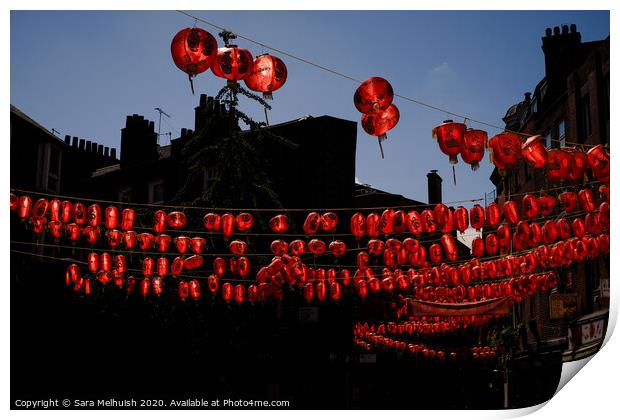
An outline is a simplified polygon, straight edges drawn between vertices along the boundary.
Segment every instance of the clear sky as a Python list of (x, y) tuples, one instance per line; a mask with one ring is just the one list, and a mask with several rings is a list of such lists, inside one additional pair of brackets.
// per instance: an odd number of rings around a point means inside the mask
[[(192, 13), (236, 32), (363, 80), (371, 76), (381, 76), (392, 82), (395, 92), (500, 126), (506, 108), (522, 99), (524, 92), (531, 91), (544, 75), (544, 57), (540, 47), (545, 28), (575, 23), (583, 41), (598, 40), (609, 36), (609, 13), (605, 11), (491, 12), (400, 11), (256, 12), (197, 11)], [(170, 57), (170, 41), (178, 30), (193, 25), (194, 21), (173, 11), (147, 12), (59, 12), (11, 12), (11, 103), (49, 129), (119, 148), (121, 131), (127, 114), (141, 114), (157, 123), (158, 113), (153, 109), (159, 106), (173, 117), (162, 126), (162, 132), (172, 131), (175, 138), (182, 127), (193, 128), (194, 109), (201, 93), (214, 95), (224, 82), (207, 71), (195, 80), (196, 96), (192, 96), (186, 75), (176, 68)], [(476, 173), (461, 161), (457, 166), (457, 186), (452, 185), (450, 165), (431, 136), (431, 130), (449, 116), (396, 98), (401, 117), (384, 144), (386, 159), (381, 161), (376, 138), (368, 136), (358, 124), (356, 175), (361, 181), (382, 189), (424, 201), (427, 197), (426, 172), (436, 168), (444, 180), (444, 202), (481, 197), (494, 188), (488, 179), (492, 169), (487, 157)], [(269, 120), (272, 124), (296, 119), (305, 115), (330, 115), (359, 122), (361, 116), (351, 101), (357, 84), (286, 57), (281, 57), (287, 65), (289, 74), (286, 85), (274, 94)], [(262, 109), (248, 101), (241, 103), (242, 110), (262, 120)], [(270, 51), (238, 39), (238, 45), (248, 49), (255, 55)], [(202, 24), (197, 24), (215, 35), (219, 30)], [(469, 124), (474, 127), (486, 129), (491, 137), (497, 130)]]

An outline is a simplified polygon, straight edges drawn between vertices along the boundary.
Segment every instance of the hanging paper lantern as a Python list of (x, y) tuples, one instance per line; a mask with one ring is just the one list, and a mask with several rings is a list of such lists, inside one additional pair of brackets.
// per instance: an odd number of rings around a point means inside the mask
[(155, 276), (151, 281), (151, 289), (154, 295), (156, 296), (160, 296), (163, 292), (164, 283), (162, 278), (158, 276)]
[(172, 263), (170, 270), (171, 275), (174, 277), (180, 275), (183, 270), (184, 266), (184, 262), (183, 258), (179, 256), (180, 257), (175, 257)]
[(163, 257), (159, 257), (157, 261), (157, 272), (158, 276), (164, 277), (168, 274), (169, 268), (169, 262), (167, 258)]
[(500, 248), (507, 248), (510, 244), (510, 238), (511, 240), (510, 232), (510, 228), (507, 224), (503, 224), (497, 229), (496, 236), (497, 242)]
[[(92, 245), (96, 243), (99, 239), (100, 235), (100, 227), (86, 226), (82, 231), (82, 235), (86, 240), (88, 244)], [(116, 241), (122, 241), (122, 238), (118, 239), (119, 238), (115, 238)]]
[(63, 201), (61, 204), (60, 216), (60, 220), (65, 224), (67, 224), (73, 221), (74, 215), (74, 208), (72, 203), (68, 201)]
[(607, 229), (608, 231), (610, 228), (610, 207), (609, 203), (605, 202), (603, 202), (599, 207), (599, 220), (603, 228)]
[(246, 242), (238, 240), (235, 240), (230, 243), (229, 248), (231, 252), (232, 253), (236, 255), (242, 255), (246, 253), (248, 248)]
[(523, 197), (521, 203), (521, 207), (523, 216), (528, 219), (537, 218), (539, 209), (538, 199), (534, 195), (528, 194)]
[(39, 219), (43, 219), (45, 216), (47, 212), (49, 205), (48, 201), (44, 198), (40, 198), (35, 203), (31, 213), (32, 214), (32, 218), (36, 220)]
[(118, 272), (122, 274), (126, 272), (127, 267), (126, 258), (124, 255), (120, 254), (114, 256), (114, 266), (118, 271)]
[(470, 210), (469, 216), (470, 220), (470, 224), (473, 229), (479, 230), (483, 228), (485, 221), (484, 209), (480, 205), (476, 204)]
[(226, 303), (229, 303), (233, 297), (233, 287), (231, 283), (227, 282), (222, 285), (222, 296)]
[(579, 218), (575, 218), (571, 223), (571, 229), (575, 237), (580, 238), (584, 236), (586, 231), (585, 226), (583, 219)]
[(453, 212), (454, 222), (457, 229), (463, 234), (469, 226), (469, 214), (466, 208), (460, 206)]
[[(169, 235), (165, 234), (160, 234), (153, 238), (153, 243), (157, 251), (163, 253), (167, 252), (171, 243), (172, 239)], [(182, 253), (187, 252), (187, 245), (188, 241), (183, 236), (179, 238), (175, 238), (174, 242), (178, 252), (181, 252), (180, 249), (184, 249), (186, 251)]]
[(69, 223), (71, 224), (66, 225), (65, 229), (66, 229), (67, 238), (72, 242), (76, 242), (80, 238), (81, 234), (81, 230), (79, 226), (78, 225), (74, 223)]
[(183, 212), (179, 211), (175, 211), (170, 213), (167, 215), (167, 223), (168, 227), (175, 229), (179, 229), (183, 228), (186, 224), (187, 222), (187, 218), (185, 214)]
[(472, 255), (475, 257), (479, 258), (483, 256), (484, 255), (485, 243), (483, 239), (479, 237), (475, 237), (477, 238), (474, 238), (471, 245), (472, 245)]
[(296, 256), (303, 255), (306, 251), (306, 245), (305, 241), (301, 240), (293, 240), (289, 245), (289, 249), (290, 253)]
[(236, 227), (238, 230), (242, 232), (246, 232), (250, 230), (253, 225), (254, 221), (254, 220), (253, 216), (249, 213), (245, 213), (245, 212), (237, 215), (235, 219), (236, 219)]
[(263, 98), (268, 99), (273, 99), (272, 92), (280, 88), (285, 84), (287, 77), (287, 70), (286, 66), (282, 60), (268, 54), (258, 55), (254, 61), (250, 73), (243, 79), (247, 87), (251, 90), (263, 93)]
[(563, 180), (568, 178), (569, 169), (570, 161), (570, 155), (565, 151), (561, 149), (552, 149), (548, 151), (548, 156), (546, 168), (546, 175), (549, 180), (554, 181)]
[(140, 295), (144, 297), (148, 296), (150, 289), (151, 283), (149, 278), (145, 278), (141, 280), (140, 285)]
[(491, 256), (496, 255), (499, 249), (497, 238), (495, 234), (491, 233), (485, 238), (485, 247), (487, 254)]
[(207, 287), (210, 292), (214, 295), (216, 294), (219, 289), (219, 280), (217, 276), (215, 275), (209, 275), (207, 279)]
[(376, 213), (370, 213), (366, 218), (366, 230), (369, 237), (374, 238), (378, 237), (381, 232), (381, 217)]
[(569, 221), (565, 218), (561, 218), (556, 221), (556, 226), (558, 233), (558, 237), (563, 240), (568, 240), (571, 236), (571, 225)]
[(153, 219), (153, 230), (157, 233), (161, 233), (165, 231), (167, 223), (167, 215), (165, 211), (161, 210), (157, 210), (154, 214)]
[(180, 236), (175, 238), (174, 237), (174, 242), (177, 252), (184, 254), (188, 251), (191, 240), (189, 237), (184, 236)]
[(56, 239), (58, 239), (62, 237), (64, 225), (59, 221), (51, 221), (48, 223), (48, 227), (52, 236)]
[(369, 253), (370, 253), (374, 255), (381, 255), (384, 253), (385, 249), (385, 244), (383, 241), (379, 240), (370, 240), (367, 245)]
[(121, 230), (126, 231), (132, 230), (135, 219), (135, 212), (133, 209), (127, 208), (121, 212)]
[(431, 261), (431, 262), (436, 264), (442, 261), (442, 248), (440, 244), (434, 243), (429, 248), (429, 257)]
[(600, 216), (596, 213), (589, 213), (585, 216), (584, 221), (586, 232), (595, 235), (600, 233), (602, 229), (600, 222)]
[(96, 227), (100, 225), (101, 223), (102, 218), (102, 214), (101, 207), (97, 204), (93, 204), (88, 207), (87, 212), (87, 224), (90, 226)]
[(95, 253), (89, 253), (88, 256), (88, 270), (92, 273), (96, 273), (99, 269), (99, 256)]
[(201, 73), (209, 69), (215, 60), (218, 51), (216, 39), (208, 32), (199, 28), (194, 27), (192, 28), (186, 28), (178, 32), (173, 39), (171, 45), (171, 52), (174, 63), (179, 69), (188, 74), (192, 90), (194, 93), (192, 78)]
[(557, 201), (553, 196), (545, 195), (538, 198), (538, 209), (541, 216), (547, 216), (551, 214), (554, 210), (557, 203)]
[(321, 221), (321, 217), (319, 213), (315, 212), (310, 212), (307, 216), (303, 225), (303, 230), (306, 235), (313, 235), (317, 233)]
[(591, 189), (585, 188), (578, 192), (578, 198), (580, 205), (581, 209), (586, 212), (591, 212), (595, 210), (596, 206), (594, 200), (594, 195)]
[(366, 218), (360, 213), (356, 213), (351, 217), (350, 226), (351, 232), (358, 242), (365, 234), (366, 232)]
[(213, 213), (209, 213), (204, 216), (203, 220), (203, 224), (204, 226), (207, 230), (212, 232), (219, 231), (221, 226), (221, 217), (217, 214)]
[(187, 281), (180, 281), (178, 285), (178, 295), (181, 300), (186, 300), (189, 296), (189, 285)]
[(567, 177), (568, 180), (573, 181), (582, 181), (584, 177), (586, 171), (588, 167), (587, 156), (585, 152), (575, 147), (568, 148), (561, 148), (568, 153), (569, 157), (569, 167)]
[(253, 70), (253, 62), (252, 55), (247, 49), (240, 48), (235, 45), (227, 45), (224, 47), (217, 49), (217, 56), (211, 67), (212, 72), (218, 77), (227, 79), (229, 86), (233, 88), (237, 86), (237, 81), (244, 79)]
[(240, 257), (239, 256), (237, 271), (238, 269), (238, 274), (244, 279), (247, 277), (250, 271), (250, 262), (248, 258), (244, 256)]
[(437, 227), (436, 220), (435, 222), (433, 210), (432, 211), (428, 209), (422, 212), (421, 217), (423, 230), (428, 233), (432, 233), (436, 231)]
[(117, 208), (113, 206), (108, 206), (105, 210), (105, 227), (108, 229), (114, 229), (118, 226), (119, 218), (119, 212)]
[[(142, 274), (145, 276), (152, 276), (154, 273), (155, 263), (152, 257), (146, 257), (143, 261), (142, 270)], [(106, 267), (105, 269), (102, 263), (102, 269), (106, 270)], [(102, 258), (104, 254), (102, 254)]]
[(269, 224), (270, 229), (274, 232), (280, 234), (284, 233), (288, 230), (289, 226), (289, 221), (286, 215), (279, 214), (270, 219)]
[(487, 142), (488, 146), (491, 151), (491, 157), (493, 163), (501, 173), (516, 163), (521, 155), (522, 142), (520, 136), (511, 132), (505, 132), (494, 136)]
[(516, 224), (519, 220), (518, 208), (516, 202), (509, 200), (504, 203), (503, 208), (504, 218), (508, 223), (512, 224)]
[(233, 233), (235, 228), (236, 219), (231, 213), (227, 213), (221, 216), (221, 228), (222, 234), (225, 240), (228, 240)]
[(558, 195), (558, 197), (562, 210), (569, 213), (575, 211), (577, 208), (578, 197), (576, 193), (567, 191), (562, 193)]
[(432, 137), (437, 139), (441, 151), (445, 154), (449, 156), (450, 163), (455, 164), (458, 162), (457, 156), (461, 151), (463, 147), (463, 142), (464, 134), (467, 128), (465, 124), (453, 122), (452, 120), (445, 120), (442, 124), (434, 128), (432, 132)]
[[(16, 195), (12, 193), (10, 193), (10, 211), (17, 211), (17, 210), (19, 206), (19, 197)], [(54, 221), (53, 218), (52, 221)]]
[(494, 227), (500, 224), (501, 218), (501, 214), (498, 204), (493, 202), (486, 206), (485, 215), (485, 221), (488, 226)]
[(110, 230), (106, 231), (105, 235), (107, 239), (108, 243), (108, 246), (113, 249), (117, 248), (122, 242), (123, 234), (120, 230), (112, 229), (114, 230)]
[(415, 235), (419, 235), (423, 230), (423, 226), (420, 214), (417, 211), (413, 210), (407, 213), (406, 217), (407, 225), (409, 232)]
[(205, 238), (199, 237), (192, 237), (190, 241), (190, 248), (194, 254), (202, 254), (206, 246), (206, 242)]
[(81, 226), (87, 223), (87, 210), (84, 204), (82, 203), (75, 203), (73, 207), (74, 207), (73, 213), (74, 217), (74, 220), (76, 224)]
[(364, 114), (371, 114), (386, 110), (392, 103), (394, 95), (391, 84), (386, 80), (380, 77), (371, 77), (362, 83), (356, 90), (354, 96), (354, 104), (358, 111)]
[(33, 201), (31, 197), (27, 196), (22, 196), (19, 200), (17, 212), (19, 218), (23, 220), (27, 219), (30, 215), (32, 209), (33, 203)]
[(236, 304), (241, 305), (245, 301), (246, 291), (245, 287), (243, 284), (239, 284), (234, 287), (234, 300)]
[[(49, 201), (50, 222), (51, 221), (60, 221), (60, 216), (61, 204), (60, 200), (56, 199), (53, 199)], [(17, 209), (17, 207), (13, 210), (13, 198), (11, 204), (11, 209), (12, 211)], [(16, 206), (19, 204), (17, 199)]]
[(599, 194), (601, 195), (601, 199), (608, 203), (610, 202), (610, 198), (609, 193), (610, 195), (609, 186), (609, 185), (604, 184), (599, 186)]
[(479, 163), (484, 156), (484, 150), (485, 150), (488, 137), (487, 132), (482, 130), (468, 128), (463, 135), (463, 141), (460, 153), (464, 162), (471, 165), (472, 170), (477, 170), (479, 167)]
[(326, 245), (322, 240), (318, 239), (312, 239), (308, 244), (308, 248), (310, 252), (316, 256), (317, 255), (321, 255), (325, 253), (326, 249)]
[(189, 270), (193, 270), (200, 267), (203, 264), (204, 260), (202, 256), (198, 255), (193, 255), (182, 261), (184, 262), (183, 263), (183, 268)]
[(588, 150), (587, 155), (587, 159), (588, 165), (592, 171), (593, 174), (596, 179), (602, 182), (609, 182), (610, 176), (610, 156), (602, 145), (597, 145)]
[(447, 259), (453, 262), (458, 259), (458, 248), (455, 239), (450, 233), (446, 233), (441, 237), (440, 241)]
[(530, 137), (525, 141), (521, 147), (521, 154), (525, 159), (528, 164), (534, 168), (539, 169), (543, 167), (547, 164), (547, 151), (544, 145), (544, 140), (541, 135), (536, 135)]
[(32, 231), (37, 234), (41, 234), (45, 229), (47, 221), (47, 218), (43, 218), (35, 219), (30, 217), (29, 222), (32, 226)]
[(369, 135), (378, 137), (378, 142), (380, 147), (382, 159), (384, 155), (382, 146), (382, 142), (387, 139), (386, 133), (399, 123), (400, 114), (398, 108), (392, 103), (387, 109), (369, 114), (363, 114), (361, 122), (362, 127)]
[(337, 240), (332, 242), (331, 242), (329, 246), (329, 251), (337, 258), (341, 257), (346, 251), (346, 244), (341, 241)]
[(543, 241), (547, 244), (552, 243), (556, 241), (558, 236), (558, 232), (556, 222), (552, 220), (547, 220), (542, 228)]
[(392, 233), (393, 231), (393, 224), (394, 210), (390, 209), (386, 209), (382, 214), (381, 216), (380, 223), (380, 230), (382, 234), (388, 235)]
[(226, 273), (226, 260), (220, 257), (218, 257), (214, 259), (213, 264), (213, 269), (214, 273), (216, 276), (221, 277)]
[(151, 247), (153, 243), (154, 236), (150, 233), (144, 232), (137, 235), (137, 238), (140, 250), (144, 251), (148, 251)]
[(333, 231), (336, 227), (338, 223), (338, 217), (336, 213), (331, 212), (327, 212), (322, 215), (320, 219), (319, 228), (323, 231), (328, 232)]

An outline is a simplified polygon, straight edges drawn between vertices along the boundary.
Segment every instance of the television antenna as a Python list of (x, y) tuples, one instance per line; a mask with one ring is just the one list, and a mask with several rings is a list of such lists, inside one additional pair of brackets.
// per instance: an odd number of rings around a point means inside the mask
[(155, 107), (157, 108), (153, 108), (159, 113), (159, 120), (157, 138), (159, 144), (159, 142), (161, 134), (161, 126), (162, 114), (168, 118), (170, 118), (172, 117), (159, 107)]

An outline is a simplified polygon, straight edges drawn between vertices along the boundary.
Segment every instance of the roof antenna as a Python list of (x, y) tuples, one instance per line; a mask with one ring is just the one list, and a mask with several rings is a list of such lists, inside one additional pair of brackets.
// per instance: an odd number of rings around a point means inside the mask
[(159, 143), (159, 142), (161, 134), (161, 124), (162, 114), (169, 118), (171, 118), (171, 116), (164, 111), (159, 107), (155, 107), (157, 108), (153, 108), (159, 113), (159, 120), (157, 137), (158, 145)]

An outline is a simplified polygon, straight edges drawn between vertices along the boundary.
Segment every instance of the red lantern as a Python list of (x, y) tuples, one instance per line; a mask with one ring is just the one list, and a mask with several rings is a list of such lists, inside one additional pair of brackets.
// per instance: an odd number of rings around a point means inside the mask
[(523, 216), (528, 219), (535, 218), (538, 216), (538, 199), (534, 196), (530, 194), (526, 194), (522, 200), (521, 205)]
[(249, 273), (250, 269), (250, 263), (248, 258), (244, 256), (238, 258), (237, 269), (240, 276), (245, 279)]
[(153, 230), (157, 233), (161, 233), (165, 231), (167, 222), (167, 214), (162, 210), (158, 210), (154, 213), (153, 224)]
[(63, 223), (67, 224), (71, 222), (73, 220), (74, 216), (74, 208), (71, 202), (67, 201), (63, 201), (61, 204), (61, 208), (60, 219)]
[(176, 66), (188, 75), (193, 93), (194, 92), (192, 78), (198, 74), (208, 70), (216, 59), (217, 51), (217, 40), (208, 32), (199, 28), (194, 27), (192, 28), (186, 28), (178, 32), (173, 39), (171, 45), (171, 52), (173, 60)]
[(473, 229), (479, 230), (483, 228), (485, 221), (484, 209), (480, 205), (476, 204), (470, 210), (469, 219), (470, 217), (470, 224)]
[(577, 207), (578, 198), (576, 193), (567, 191), (560, 194), (558, 196), (562, 210), (569, 213), (575, 211)]
[(381, 218), (378, 214), (374, 213), (370, 213), (366, 218), (366, 230), (369, 237), (374, 238), (378, 237), (381, 232)]
[[(164, 253), (168, 251), (172, 239), (169, 235), (165, 234), (161, 234), (154, 237), (153, 241), (156, 248), (158, 252)], [(175, 244), (178, 251), (180, 247), (185, 247), (185, 252), (187, 247), (186, 242), (188, 242), (184, 239), (181, 240), (177, 246), (177, 239), (175, 239)]]
[(392, 233), (393, 233), (393, 224), (394, 210), (391, 209), (387, 209), (382, 213), (380, 223), (380, 230), (383, 234), (388, 235)]
[(198, 301), (201, 295), (201, 287), (199, 281), (195, 279), (191, 279), (189, 283), (189, 294), (192, 299)]
[(454, 222), (457, 229), (463, 234), (469, 226), (469, 214), (466, 208), (460, 206), (453, 212)]
[(516, 202), (509, 200), (504, 203), (503, 208), (504, 217), (506, 221), (511, 224), (516, 224), (519, 220), (518, 208)]
[(121, 230), (126, 231), (132, 230), (135, 219), (135, 212), (133, 209), (127, 208), (121, 212)]
[(95, 253), (89, 253), (88, 256), (88, 270), (92, 273), (96, 273), (99, 269), (99, 256)]
[(146, 278), (145, 278), (141, 280), (140, 285), (140, 294), (144, 297), (145, 297), (149, 294), (150, 290), (150, 279)]
[(316, 285), (316, 296), (319, 301), (319, 302), (323, 302), (326, 299), (327, 295), (327, 284), (323, 281), (319, 281)]
[(453, 262), (458, 259), (458, 249), (454, 238), (450, 233), (446, 233), (441, 237), (440, 241), (447, 259)]
[(248, 248), (247, 244), (243, 241), (237, 240), (235, 240), (230, 243), (229, 248), (231, 252), (232, 253), (236, 255), (242, 255), (246, 253)]
[(314, 297), (314, 284), (310, 283), (306, 283), (303, 290), (303, 295), (304, 299), (308, 305), (313, 299)]
[(151, 281), (151, 287), (153, 294), (160, 297), (163, 292), (164, 283), (162, 278), (158, 276), (155, 276)]
[[(17, 211), (17, 210), (19, 206), (19, 197), (16, 195), (12, 193), (10, 193), (10, 211)], [(54, 221), (53, 218), (52, 221)]]
[(183, 261), (183, 268), (188, 270), (192, 270), (202, 266), (203, 262), (204, 261), (202, 256), (198, 255), (192, 255)]
[[(98, 240), (100, 236), (100, 227), (87, 226), (83, 229), (82, 234), (85, 238), (88, 244), (95, 244)], [(121, 241), (122, 237), (121, 239), (116, 238), (116, 240)]]
[(65, 229), (66, 229), (68, 239), (72, 242), (76, 242), (80, 238), (81, 234), (81, 230), (79, 226), (78, 225), (74, 223), (69, 223), (71, 224), (66, 225)]
[(485, 245), (485, 241), (481, 238), (477, 237), (473, 239), (472, 244), (472, 255), (478, 258), (482, 257), (484, 254)]
[(421, 217), (422, 222), (422, 226), (425, 232), (430, 233), (432, 233), (436, 231), (437, 227), (436, 221), (435, 220), (433, 211), (427, 209), (422, 212)]
[(170, 213), (167, 215), (167, 225), (171, 228), (175, 229), (179, 229), (183, 228), (186, 224), (187, 222), (187, 218), (185, 214), (183, 212), (179, 211), (175, 211)]
[(491, 256), (496, 255), (498, 251), (498, 243), (496, 235), (491, 233), (485, 238), (485, 246), (487, 254)]
[(179, 236), (174, 239), (174, 242), (177, 252), (183, 254), (187, 253), (191, 239), (188, 237), (183, 236)]
[(319, 226), (320, 229), (327, 232), (332, 231), (336, 228), (339, 220), (337, 214), (332, 212), (326, 212), (321, 216)]
[(508, 225), (504, 224), (497, 229), (496, 237), (498, 244), (501, 248), (505, 248), (509, 247), (510, 243), (510, 229)]
[(437, 139), (441, 151), (445, 154), (449, 156), (450, 163), (455, 164), (458, 162), (457, 156), (461, 151), (463, 147), (463, 140), (466, 129), (466, 125), (461, 123), (456, 123), (451, 120), (446, 120), (440, 125), (434, 128), (432, 132), (432, 137)]
[(471, 165), (472, 170), (477, 170), (480, 162), (484, 156), (484, 152), (488, 137), (487, 132), (482, 130), (468, 128), (463, 135), (463, 144), (460, 152), (463, 161)]
[(337, 240), (332, 242), (331, 242), (329, 246), (329, 251), (337, 258), (341, 257), (346, 251), (346, 246), (344, 242)]
[(49, 229), (51, 234), (55, 239), (60, 239), (58, 238), (62, 237), (63, 231), (63, 224), (59, 221), (50, 221), (48, 224)]
[(513, 165), (517, 162), (521, 155), (522, 145), (521, 137), (517, 134), (510, 132), (505, 132), (495, 136), (489, 140), (488, 145), (492, 152), (492, 162), (498, 169), (502, 173), (504, 169)]
[(254, 220), (252, 215), (249, 213), (240, 213), (240, 214), (236, 216), (236, 226), (239, 231), (244, 232), (249, 231), (253, 225)]
[(119, 212), (117, 208), (113, 206), (108, 206), (105, 210), (105, 225), (107, 229), (114, 229), (118, 226), (119, 216)]
[(225, 301), (225, 302), (229, 303), (231, 300), (233, 296), (233, 287), (231, 283), (225, 282), (222, 286), (222, 296)]
[(610, 229), (610, 206), (608, 202), (603, 202), (599, 207), (599, 219), (602, 226), (604, 228), (608, 230)]
[(209, 213), (204, 216), (203, 220), (203, 224), (204, 226), (207, 230), (212, 232), (219, 231), (221, 226), (221, 219), (219, 215), (214, 213)]
[(74, 219), (76, 224), (81, 226), (85, 224), (86, 224), (88, 215), (87, 210), (84, 204), (80, 203), (76, 203), (74, 206)]
[(310, 212), (307, 216), (303, 225), (303, 230), (306, 235), (312, 235), (316, 234), (319, 228), (319, 225), (321, 221), (321, 217), (319, 213), (315, 212)]
[(246, 293), (245, 286), (242, 284), (237, 284), (234, 288), (234, 300), (236, 304), (240, 305), (244, 302)]
[(548, 151), (548, 156), (546, 168), (546, 175), (549, 180), (554, 181), (567, 179), (568, 177), (570, 161), (570, 155), (565, 151), (561, 149), (552, 149)]
[(30, 215), (32, 209), (33, 203), (33, 201), (31, 197), (27, 196), (22, 196), (21, 198), (20, 196), (17, 212), (19, 218), (23, 220), (27, 219)]
[(234, 216), (229, 213), (227, 213), (221, 216), (221, 229), (224, 239), (228, 240), (233, 233), (235, 228), (236, 220)]
[(367, 245), (368, 245), (368, 249), (371, 254), (376, 255), (380, 255), (384, 253), (385, 249), (385, 245), (383, 241), (379, 240), (370, 240)]
[(572, 221), (571, 226), (573, 234), (575, 237), (580, 238), (584, 236), (586, 231), (584, 222), (581, 218), (577, 218)]
[(493, 227), (499, 225), (501, 219), (501, 215), (499, 207), (495, 201), (486, 206), (485, 216), (485, 220), (487, 225)]
[(386, 133), (394, 127), (399, 122), (400, 114), (398, 108), (392, 103), (387, 109), (369, 114), (363, 114), (361, 122), (362, 127), (370, 136), (377, 136), (381, 152), (382, 159), (384, 157), (382, 143), (387, 137)]
[(569, 166), (567, 178), (571, 181), (582, 181), (584, 177), (587, 167), (588, 169), (587, 156), (585, 152), (574, 147), (569, 148), (563, 148), (569, 155)]
[(554, 210), (557, 203), (557, 200), (553, 197), (545, 195), (538, 198), (538, 209), (541, 216), (547, 216), (551, 214)]
[(226, 45), (226, 46), (217, 50), (217, 56), (211, 67), (211, 69), (216, 76), (227, 79), (229, 86), (233, 87), (237, 86), (237, 81), (245, 78), (253, 70), (253, 63), (252, 54), (246, 49), (240, 48), (235, 45)]
[(137, 239), (139, 246), (140, 250), (144, 251), (148, 251), (151, 247), (153, 243), (154, 237), (151, 233), (145, 232), (144, 232), (137, 235)]
[(351, 232), (358, 242), (365, 234), (366, 232), (366, 220), (362, 213), (356, 213), (351, 217), (350, 226)]
[(35, 220), (42, 219), (45, 217), (49, 205), (47, 200), (43, 198), (39, 198), (36, 202), (32, 210), (32, 218)]
[(601, 199), (608, 203), (610, 202), (610, 196), (609, 185), (608, 185), (602, 184), (604, 185), (599, 186), (599, 192), (601, 196)]
[(547, 244), (553, 243), (557, 240), (558, 232), (556, 222), (552, 220), (547, 220), (542, 228), (543, 241)]
[(204, 250), (206, 245), (206, 241), (204, 238), (200, 237), (195, 237), (190, 239), (190, 248), (194, 254), (202, 254)]
[(434, 243), (429, 248), (429, 257), (431, 261), (431, 262), (436, 264), (442, 261), (442, 248), (440, 244)]
[(132, 230), (129, 230), (123, 234), (123, 243), (125, 244), (125, 248), (128, 249), (133, 249), (136, 245), (137, 240), (138, 242), (138, 234)]
[(258, 287), (253, 284), (247, 287), (247, 300), (252, 304), (254, 304), (258, 299)]
[(106, 231), (105, 235), (106, 235), (108, 243), (108, 246), (113, 249), (117, 248), (121, 244), (123, 236), (122, 232), (118, 230), (114, 229), (115, 230), (110, 230)]
[(306, 251), (306, 245), (305, 241), (301, 240), (293, 240), (289, 245), (289, 249), (291, 254), (296, 256), (303, 255)]
[(268, 99), (273, 99), (272, 92), (282, 87), (286, 81), (287, 77), (287, 70), (286, 66), (282, 60), (268, 54), (264, 54), (258, 56), (254, 61), (250, 73), (243, 79), (247, 87), (251, 90), (263, 93), (263, 98)]
[(274, 232), (280, 234), (284, 233), (289, 229), (289, 224), (288, 217), (285, 215), (279, 214), (270, 219), (269, 224), (270, 229)]
[(186, 300), (189, 296), (189, 285), (187, 281), (180, 281), (178, 287), (178, 295), (181, 300)]
[(175, 257), (172, 264), (170, 271), (172, 276), (175, 277), (179, 275), (180, 275), (183, 270), (184, 266), (184, 262), (183, 258), (179, 257)]
[(588, 165), (592, 171), (593, 174), (596, 179), (602, 182), (609, 182), (610, 176), (610, 157), (606, 150), (604, 149), (603, 145), (597, 145), (588, 150), (587, 155), (587, 159)]
[(539, 134), (534, 136), (530, 137), (525, 141), (521, 147), (521, 154), (525, 159), (528, 164), (534, 168), (539, 169), (543, 167), (547, 164), (548, 155), (544, 143), (544, 139)]
[(599, 216), (597, 213), (588, 213), (585, 217), (584, 221), (585, 225), (586, 232), (594, 235), (600, 233), (602, 229)]
[(578, 191), (578, 199), (582, 210), (589, 213), (595, 211), (596, 207), (594, 200), (594, 195), (591, 189), (586, 188)]
[(386, 110), (392, 103), (394, 95), (392, 87), (388, 81), (380, 77), (371, 77), (362, 83), (356, 90), (354, 96), (354, 104), (358, 111), (364, 114), (370, 114)]
[(310, 252), (316, 256), (317, 255), (321, 255), (325, 253), (326, 249), (326, 245), (322, 240), (318, 239), (312, 239), (308, 244), (308, 248)]
[(119, 254), (114, 256), (114, 264), (115, 268), (119, 273), (123, 274), (126, 272), (127, 268), (126, 258), (123, 254)]
[(216, 294), (219, 289), (219, 280), (217, 276), (215, 275), (210, 275), (207, 279), (207, 286), (209, 291), (214, 295)]
[[(142, 274), (145, 276), (152, 276), (154, 273), (155, 265), (155, 261), (150, 257), (146, 257), (143, 261), (142, 270)], [(102, 269), (106, 270), (106, 267), (105, 269), (102, 263)], [(102, 254), (102, 258), (104, 254)]]
[(556, 221), (556, 226), (558, 233), (559, 238), (563, 240), (568, 240), (571, 236), (571, 224), (567, 219), (563, 218), (560, 219)]
[(407, 227), (410, 232), (415, 235), (419, 235), (423, 231), (423, 227), (421, 217), (417, 211), (413, 210), (407, 213), (406, 218), (407, 223)]
[(157, 275), (161, 277), (165, 277), (168, 273), (169, 269), (169, 262), (167, 258), (163, 257), (159, 257), (157, 261)]
[(226, 260), (220, 257), (216, 257), (213, 262), (213, 266), (214, 274), (219, 277), (222, 277), (226, 272)]

